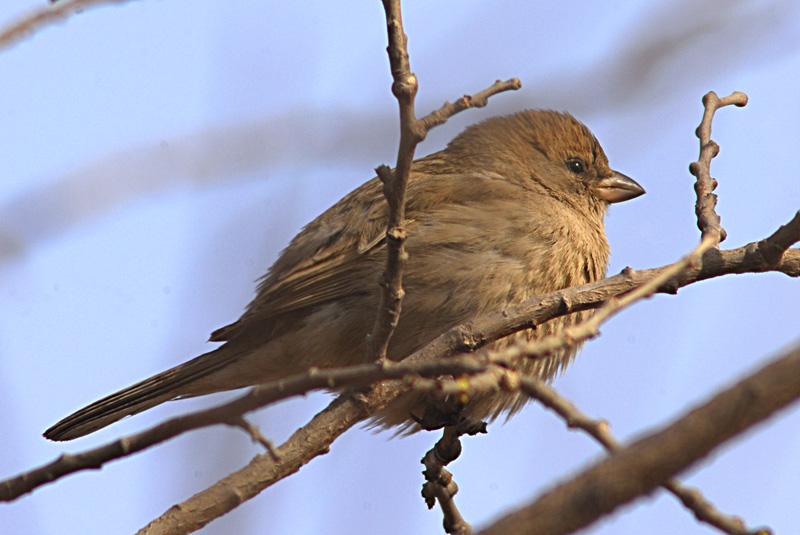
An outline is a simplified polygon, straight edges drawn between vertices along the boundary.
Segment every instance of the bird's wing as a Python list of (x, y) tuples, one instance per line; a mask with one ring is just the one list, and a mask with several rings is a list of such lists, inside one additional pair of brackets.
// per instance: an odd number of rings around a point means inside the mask
[(373, 179), (352, 192), (305, 227), (292, 241), (259, 284), (257, 295), (239, 320), (212, 333), (210, 341), (227, 341), (249, 328), (282, 315), (333, 301), (346, 295), (352, 290), (353, 270), (357, 268), (368, 269), (371, 264), (363, 257), (375, 254), (384, 249), (387, 210), (378, 179)]
[[(354, 282), (368, 279), (375, 282), (374, 288), (377, 292), (377, 277), (385, 259), (385, 235), (388, 211), (379, 180), (375, 178), (353, 191), (305, 227), (282, 253), (260, 284), (255, 298), (239, 320), (212, 333), (210, 341), (227, 341), (246, 331), (266, 334), (283, 315), (289, 322), (293, 313), (334, 301), (354, 292)], [(417, 172), (412, 172), (409, 183), (405, 225), (410, 234), (425, 219), (434, 217), (437, 210), (445, 206), (484, 201), (491, 197), (513, 197), (519, 195), (518, 188), (485, 173), (456, 174), (426, 173), (418, 160)], [(423, 166), (435, 161), (436, 154), (422, 160)]]

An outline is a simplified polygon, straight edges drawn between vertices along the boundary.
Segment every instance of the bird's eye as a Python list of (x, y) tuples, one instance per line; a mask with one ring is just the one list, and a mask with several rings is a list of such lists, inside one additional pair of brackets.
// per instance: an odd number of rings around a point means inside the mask
[(571, 159), (566, 161), (566, 165), (569, 171), (577, 175), (584, 173), (586, 170), (586, 166), (585, 162), (579, 159), (575, 158), (576, 159)]

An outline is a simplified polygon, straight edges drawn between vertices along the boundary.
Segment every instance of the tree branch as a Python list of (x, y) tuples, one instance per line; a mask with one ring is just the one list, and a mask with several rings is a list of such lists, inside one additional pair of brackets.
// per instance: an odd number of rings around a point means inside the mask
[(376, 316), (372, 331), (368, 337), (365, 362), (381, 362), (385, 360), (389, 342), (400, 316), (404, 291), (402, 284), (402, 272), (408, 257), (403, 245), (406, 239), (405, 218), (406, 191), (417, 144), (425, 139), (429, 130), (443, 123), (450, 117), (468, 108), (485, 106), (489, 97), (504, 91), (520, 89), (521, 84), (517, 78), (505, 82), (497, 81), (494, 85), (472, 97), (466, 96), (452, 104), (448, 102), (438, 110), (421, 120), (416, 119), (414, 105), (418, 82), (415, 74), (411, 72), (406, 37), (403, 28), (400, 0), (383, 0), (389, 44), (387, 48), (393, 80), (392, 92), (398, 101), (401, 133), (396, 164), (394, 171), (384, 164), (374, 169), (384, 186), (383, 190), (388, 206), (388, 217), (386, 234), (387, 254), (386, 267), (379, 282), (382, 289)]
[(774, 263), (778, 263), (789, 247), (800, 241), (800, 211), (798, 211), (792, 220), (788, 223), (782, 226), (770, 236), (757, 244), (759, 254), (763, 256), (767, 262)]
[(529, 506), (506, 516), (479, 533), (483, 535), (535, 533), (539, 535), (567, 534), (588, 525), (638, 496), (651, 493), (655, 488), (708, 455), (720, 445), (783, 409), (800, 397), (800, 345), (796, 345), (775, 361), (723, 392), (662, 430), (646, 436), (542, 496)]
[(46, 27), (61, 23), (74, 14), (83, 12), (91, 8), (98, 7), (103, 5), (127, 3), (131, 0), (61, 0), (61, 1), (32, 9), (13, 20), (0, 29), (0, 51), (9, 48), (21, 41), (34, 35)]
[[(618, 275), (589, 285), (571, 288), (537, 297), (503, 311), (492, 313), (449, 330), (405, 360), (387, 367), (376, 364), (366, 364), (342, 369), (314, 370), (255, 388), (245, 395), (225, 405), (175, 418), (144, 431), (79, 454), (65, 454), (48, 464), (0, 482), (0, 501), (12, 501), (41, 486), (78, 471), (99, 468), (110, 461), (142, 451), (193, 429), (232, 422), (232, 418), (265, 406), (277, 400), (303, 394), (316, 389), (329, 389), (415, 375), (428, 376), (484, 371), (480, 364), (461, 361), (436, 361), (460, 352), (469, 351), (523, 329), (529, 328), (558, 316), (599, 307), (608, 299), (639, 287), (662, 273), (670, 266), (640, 271), (627, 269)], [(313, 420), (298, 432), (302, 436), (314, 436), (322, 441), (319, 445), (303, 444), (294, 435), (278, 450), (288, 449), (294, 452), (291, 457), (282, 459), (282, 463), (294, 467), (290, 472), (275, 472), (277, 479), (265, 480), (247, 491), (249, 497), (296, 470), (310, 458), (326, 451), (328, 446), (342, 433), (357, 422), (365, 419), (411, 386), (395, 383), (379, 387), (380, 393), (372, 393), (357, 399), (346, 396), (333, 402), (326, 411), (338, 407), (335, 414), (344, 421), (332, 426), (328, 435), (315, 426), (331, 424), (328, 419)], [(676, 293), (679, 288), (710, 278), (736, 273), (781, 272), (793, 277), (800, 277), (800, 249), (788, 249), (777, 264), (770, 264), (760, 252), (757, 241), (737, 249), (706, 253), (702, 265), (691, 265), (679, 276), (658, 288), (658, 293)]]
[[(521, 390), (553, 411), (565, 421), (569, 428), (579, 428), (591, 436), (611, 453), (619, 453), (623, 448), (610, 431), (607, 422), (594, 420), (581, 411), (569, 401), (558, 394), (555, 390), (538, 379), (532, 378), (521, 378), (520, 383)], [(724, 514), (713, 506), (697, 489), (685, 486), (675, 479), (668, 479), (662, 485), (694, 513), (696, 518), (730, 535), (759, 535), (763, 533), (760, 529), (754, 531), (747, 528), (740, 519)]]
[(710, 162), (719, 152), (719, 147), (711, 138), (711, 127), (714, 114), (720, 108), (728, 105), (745, 106), (747, 102), (747, 96), (740, 92), (735, 92), (728, 96), (721, 99), (712, 91), (703, 96), (704, 114), (701, 123), (696, 130), (696, 134), (700, 141), (700, 156), (698, 161), (691, 164), (690, 171), (697, 179), (695, 185), (697, 200), (695, 211), (698, 219), (698, 227), (701, 231), (703, 239), (710, 235), (715, 235), (718, 242), (724, 241), (727, 235), (725, 230), (720, 226), (720, 218), (715, 211), (717, 197), (713, 192), (717, 185), (717, 181), (710, 176)]

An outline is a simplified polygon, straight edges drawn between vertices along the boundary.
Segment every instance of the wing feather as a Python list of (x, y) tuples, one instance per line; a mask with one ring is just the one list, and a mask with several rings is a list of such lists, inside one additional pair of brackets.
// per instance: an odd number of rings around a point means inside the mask
[(210, 341), (228, 341), (252, 325), (341, 298), (348, 293), (353, 269), (357, 266), (363, 267), (363, 257), (378, 253), (384, 249), (387, 210), (382, 196), (381, 183), (374, 178), (352, 192), (304, 228), (292, 241), (259, 284), (257, 295), (239, 320), (212, 333)]
[[(353, 281), (366, 277), (376, 280), (384, 262), (387, 209), (380, 182), (374, 178), (349, 194), (309, 224), (294, 238), (259, 284), (257, 295), (239, 320), (212, 333), (210, 341), (228, 341), (242, 334), (258, 332), (272, 337), (284, 327), (274, 327), (296, 319), (299, 312), (340, 299), (353, 292)], [(485, 174), (455, 175), (423, 172), (418, 166), (409, 183), (406, 226), (411, 234), (418, 222), (415, 215), (427, 219), (441, 207), (484, 200), (489, 196), (508, 195), (509, 187), (518, 195), (518, 189)], [(436, 164), (435, 154), (419, 163)], [(457, 199), (453, 192), (457, 187), (460, 191)], [(420, 194), (421, 189), (427, 190), (424, 195)], [(375, 261), (365, 261), (365, 257)]]

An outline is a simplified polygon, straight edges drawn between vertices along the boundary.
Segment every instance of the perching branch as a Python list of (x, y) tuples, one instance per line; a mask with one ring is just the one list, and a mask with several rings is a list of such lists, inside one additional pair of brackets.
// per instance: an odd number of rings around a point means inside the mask
[[(227, 404), (169, 420), (152, 428), (83, 453), (63, 456), (53, 462), (0, 483), (0, 501), (11, 501), (43, 485), (75, 472), (100, 467), (106, 463), (144, 450), (191, 430), (229, 422), (234, 416), (255, 410), (276, 401), (319, 389), (366, 384), (386, 379), (429, 374), (464, 374), (471, 365), (474, 374), (484, 369), (479, 366), (458, 361), (437, 362), (442, 358), (481, 347), (490, 342), (562, 315), (599, 307), (608, 299), (641, 286), (670, 268), (663, 267), (641, 271), (625, 270), (616, 276), (584, 286), (571, 288), (537, 297), (501, 312), (495, 312), (449, 330), (407, 359), (384, 368), (376, 364), (367, 364), (341, 369), (313, 370), (252, 389), (249, 393)], [(658, 288), (658, 293), (675, 294), (679, 288), (710, 278), (737, 273), (779, 272), (794, 277), (800, 277), (800, 249), (788, 249), (777, 264), (771, 265), (759, 250), (758, 241), (737, 249), (707, 253), (702, 265), (691, 265), (679, 276)], [(339, 434), (381, 408), (409, 386), (394, 384), (380, 387), (386, 392), (369, 401), (345, 404), (348, 409), (337, 412), (346, 422), (346, 429), (325, 435), (320, 449), (326, 449)], [(304, 463), (302, 455), (285, 461), (295, 465), (294, 472)], [(320, 431), (309, 428), (305, 433), (320, 436)], [(800, 241), (800, 231), (792, 235), (793, 240)], [(369, 394), (363, 400), (372, 399)]]
[[(578, 338), (595, 336), (598, 325), (633, 300), (656, 292), (674, 293), (682, 286), (723, 274), (768, 271), (778, 271), (794, 277), (800, 276), (800, 251), (788, 249), (800, 240), (800, 212), (768, 238), (728, 252), (715, 249), (726, 235), (716, 211), (715, 183), (708, 168), (719, 147), (710, 138), (713, 113), (727, 104), (745, 105), (747, 97), (739, 93), (720, 99), (710, 92), (704, 99), (706, 113), (698, 130), (701, 148), (700, 159), (689, 168), (697, 178), (697, 218), (703, 237), (697, 250), (678, 265), (635, 273), (631, 270), (593, 285), (555, 292), (503, 312), (489, 315), (451, 330), (402, 363), (367, 364), (344, 369), (308, 372), (258, 389), (224, 406), (174, 419), (146, 431), (77, 455), (64, 455), (48, 465), (0, 483), (0, 500), (9, 501), (72, 472), (103, 466), (106, 462), (141, 451), (192, 429), (221, 423), (240, 427), (271, 451), (256, 458), (248, 467), (228, 477), (171, 510), (145, 528), (142, 533), (189, 533), (228, 511), (273, 483), (292, 473), (315, 456), (324, 453), (335, 438), (410, 388), (422, 388), (425, 383), (414, 378), (442, 375), (474, 375), (497, 371), (496, 362), (521, 357), (536, 358)], [(381, 363), (401, 309), (405, 235), (404, 222), (405, 189), (416, 145), (434, 127), (465, 108), (483, 106), (490, 95), (520, 87), (518, 79), (500, 82), (472, 97), (466, 96), (418, 120), (413, 116), (417, 81), (410, 68), (398, 1), (384, 0), (389, 34), (389, 53), (394, 81), (392, 89), (400, 104), (401, 138), (395, 172), (383, 165), (376, 170), (384, 184), (389, 210), (387, 267), (382, 282), (381, 303), (369, 344), (367, 361)], [(261, 434), (244, 420), (242, 415), (279, 399), (321, 388), (368, 385), (387, 380), (393, 381), (372, 387), (368, 392), (341, 396), (275, 451)], [(471, 349), (558, 316), (603, 306), (590, 320), (540, 346), (516, 346), (516, 356), (489, 353), (436, 360)], [(6, 48), (52, 23), (61, 21), (73, 13), (104, 4), (121, 3), (126, 0), (62, 0), (58, 4), (35, 10), (0, 29), (0, 49)], [(706, 453), (683, 452), (666, 437), (662, 453), (670, 466), (693, 462), (730, 437), (724, 429), (708, 440)], [(760, 391), (728, 396), (734, 401), (771, 392), (768, 388), (782, 388), (784, 384), (759, 384)], [(757, 411), (765, 417), (781, 407), (769, 408), (756, 399)], [(643, 468), (642, 480), (635, 483), (646, 492), (650, 468)], [(798, 376), (796, 364), (781, 369), (793, 379)], [(620, 455), (631, 455), (639, 443), (621, 451)], [(669, 455), (687, 453), (687, 458), (676, 460)], [(529, 379), (522, 378), (521, 388), (530, 388)], [(797, 360), (796, 350), (782, 360)], [(782, 375), (776, 372), (768, 376), (775, 380)], [(798, 397), (795, 392), (783, 405)]]

